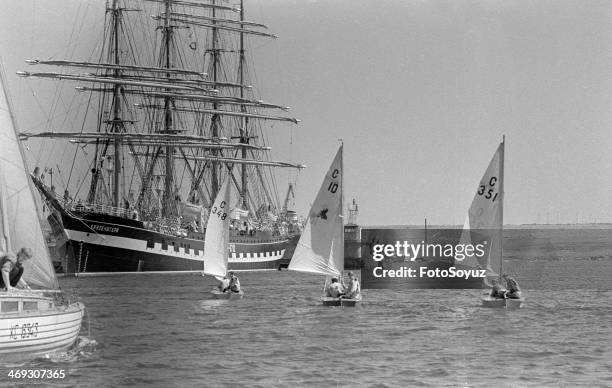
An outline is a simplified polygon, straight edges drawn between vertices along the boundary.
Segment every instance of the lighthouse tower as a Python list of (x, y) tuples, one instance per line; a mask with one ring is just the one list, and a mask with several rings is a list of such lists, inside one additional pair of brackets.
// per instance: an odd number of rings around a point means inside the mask
[(345, 236), (344, 234), (345, 242), (345, 268), (349, 268), (354, 269), (361, 268), (361, 229), (359, 225), (357, 225), (358, 206), (354, 198), (348, 208), (348, 221), (344, 228)]

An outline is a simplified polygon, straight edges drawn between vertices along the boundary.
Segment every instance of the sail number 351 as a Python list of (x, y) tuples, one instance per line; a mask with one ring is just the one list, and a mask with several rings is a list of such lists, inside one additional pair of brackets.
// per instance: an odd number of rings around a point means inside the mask
[(489, 179), (488, 184), (488, 188), (483, 184), (480, 185), (478, 189), (477, 194), (481, 196), (484, 196), (485, 199), (491, 199), (492, 202), (494, 202), (498, 196), (498, 192), (495, 192), (496, 188), (496, 184), (498, 180), (498, 178), (494, 176)]
[(211, 215), (217, 215), (221, 220), (225, 220), (227, 216), (227, 212), (225, 211), (224, 211), (226, 203), (225, 201), (222, 201), (219, 206), (219, 208), (218, 209), (215, 205), (211, 210)]
[[(338, 188), (338, 183), (331, 181), (327, 189), (328, 191), (335, 194)], [(338, 169), (334, 169), (331, 175), (331, 177), (335, 179), (336, 178), (338, 177), (339, 171)]]

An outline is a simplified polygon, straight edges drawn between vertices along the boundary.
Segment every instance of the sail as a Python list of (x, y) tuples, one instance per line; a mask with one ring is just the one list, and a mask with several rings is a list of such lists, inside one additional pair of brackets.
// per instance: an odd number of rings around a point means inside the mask
[(0, 81), (2, 85), (2, 92), (0, 96), (0, 173), (1, 197), (0, 202), (2, 239), (6, 239), (3, 247), (14, 252), (25, 246), (33, 250), (33, 258), (24, 263), (24, 273), (23, 277), (29, 285), (45, 288), (59, 288), (50, 256), (46, 245), (33, 194), (33, 186), (25, 163), (25, 159), (17, 136), (6, 90), (4, 75), (0, 73)]
[(297, 245), (290, 263), (288, 269), (297, 271), (314, 273), (332, 276), (339, 276), (344, 266), (344, 247), (342, 209), (342, 182), (343, 178), (342, 153), (341, 145), (327, 173), (311, 209), (303, 232)]
[(4, 177), (3, 171), (0, 170), (0, 233), (0, 251), (5, 252), (9, 251), (11, 247), (10, 236), (10, 230), (8, 222), (8, 216), (4, 216), (7, 212), (8, 207), (8, 203), (6, 195), (6, 183)]
[(230, 218), (229, 214), (230, 208), (230, 178), (228, 177), (225, 181), (218, 194), (211, 209), (207, 224), (204, 245), (204, 273), (210, 275), (218, 277), (222, 277), (226, 275), (228, 263), (229, 225)]
[[(501, 142), (486, 171), (480, 181), (466, 219), (462, 233), (461, 244), (471, 243), (473, 234), (478, 232), (478, 239), (487, 241), (488, 249), (487, 254), (477, 259), (479, 268), (487, 269), (488, 276), (498, 276), (502, 264), (503, 211), (503, 174), (504, 142)], [(466, 261), (467, 265), (473, 264)]]

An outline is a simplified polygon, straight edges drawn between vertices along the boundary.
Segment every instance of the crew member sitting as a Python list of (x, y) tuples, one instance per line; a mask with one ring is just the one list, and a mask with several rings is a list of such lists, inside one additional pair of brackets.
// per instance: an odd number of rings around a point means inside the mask
[(222, 292), (226, 292), (229, 288), (230, 284), (230, 280), (225, 276), (220, 280), (218, 286), (217, 285), (218, 290)]
[(2, 272), (0, 280), (0, 287), (4, 288), (8, 291), (12, 290), (16, 287), (27, 289), (31, 289), (30, 288), (26, 281), (22, 277), (24, 270), (23, 263), (32, 257), (32, 250), (29, 248), (21, 248), (15, 256), (13, 253), (5, 253), (0, 256), (0, 271)]
[(232, 292), (239, 293), (240, 291), (240, 282), (238, 278), (233, 272), (229, 272), (230, 279), (229, 282), (229, 290)]
[(506, 297), (509, 298), (516, 299), (520, 299), (521, 297), (521, 291), (517, 281), (513, 278), (512, 277), (505, 274), (501, 277), (505, 280), (507, 289)]
[(329, 297), (337, 298), (345, 294), (342, 286), (338, 281), (338, 278), (334, 277), (333, 277), (330, 284), (329, 285), (326, 289), (326, 296)]
[(31, 259), (33, 254), (32, 249), (23, 247), (17, 253), (16, 257), (16, 261), (13, 267), (10, 272), (10, 285), (14, 287), (16, 286), (20, 288), (30, 289), (29, 285), (25, 281), (22, 277), (24, 270), (23, 263), (27, 260)]
[(491, 283), (491, 287), (492, 287), (491, 291), (490, 296), (496, 298), (506, 298), (506, 295), (507, 291), (503, 288), (498, 279), (493, 279)]
[(354, 272), (348, 272), (347, 276), (349, 278), (347, 286), (345, 295), (341, 296), (344, 298), (355, 299), (359, 299), (360, 297), (360, 286), (358, 278), (352, 273)]
[(14, 262), (16, 261), (16, 256), (12, 253), (8, 252), (4, 253), (0, 256), (0, 268), (1, 274), (0, 285), (4, 290), (11, 291), (15, 288), (10, 285), (10, 273), (14, 266)]

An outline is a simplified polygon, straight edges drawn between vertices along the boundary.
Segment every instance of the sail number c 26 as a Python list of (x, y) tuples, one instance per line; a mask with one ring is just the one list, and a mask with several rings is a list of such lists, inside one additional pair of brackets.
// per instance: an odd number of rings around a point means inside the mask
[(484, 196), (485, 199), (489, 199), (493, 202), (495, 201), (498, 195), (498, 192), (496, 192), (496, 187), (495, 187), (498, 180), (498, 178), (494, 176), (489, 179), (487, 187), (483, 184), (480, 185), (478, 189), (477, 194), (481, 196)]
[[(338, 183), (331, 181), (327, 189), (328, 191), (335, 194), (338, 188)], [(334, 169), (331, 175), (331, 177), (335, 179), (336, 178), (338, 177), (339, 171), (338, 169)]]

